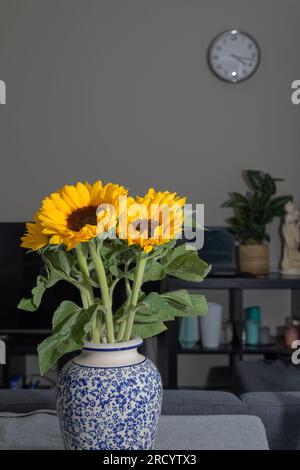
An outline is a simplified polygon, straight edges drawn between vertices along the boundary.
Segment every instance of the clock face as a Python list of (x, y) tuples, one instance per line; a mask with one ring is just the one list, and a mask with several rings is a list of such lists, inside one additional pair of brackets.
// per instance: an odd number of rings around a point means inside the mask
[(236, 83), (248, 79), (257, 69), (260, 59), (260, 53), (258, 45), (252, 37), (246, 33), (238, 30), (230, 30), (220, 34), (214, 39), (209, 48), (208, 55), (208, 62), (213, 72), (221, 79), (232, 83)]

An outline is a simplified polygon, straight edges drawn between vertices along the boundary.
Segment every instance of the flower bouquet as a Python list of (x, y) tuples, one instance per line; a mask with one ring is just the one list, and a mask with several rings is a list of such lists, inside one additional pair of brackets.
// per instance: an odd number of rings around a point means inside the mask
[[(153, 364), (138, 353), (137, 349), (143, 339), (159, 334), (166, 329), (166, 323), (177, 317), (207, 314), (207, 302), (203, 295), (191, 295), (184, 289), (160, 294), (155, 291), (147, 295), (142, 290), (143, 283), (160, 280), (169, 275), (184, 280), (201, 282), (211, 268), (198, 255), (197, 251), (177, 242), (182, 233), (184, 222), (184, 207), (186, 199), (169, 192), (157, 192), (151, 188), (144, 197), (131, 197), (123, 186), (98, 181), (92, 185), (88, 183), (65, 186), (44, 199), (32, 223), (27, 223), (26, 232), (22, 239), (22, 246), (32, 251), (37, 251), (43, 259), (45, 267), (44, 273), (38, 276), (31, 298), (21, 300), (18, 308), (32, 312), (39, 308), (45, 290), (62, 281), (70, 283), (78, 289), (82, 300), (82, 306), (65, 299), (53, 313), (53, 334), (39, 345), (38, 350), (40, 369), (43, 375), (65, 354), (77, 350), (82, 350), (80, 355), (65, 366), (60, 375), (58, 386), (58, 408), (65, 445), (69, 448), (151, 448), (154, 440), (161, 399), (161, 386), (158, 372)], [(114, 312), (113, 303), (116, 286), (123, 284), (126, 300)], [(98, 416), (106, 432), (100, 439), (94, 421), (86, 416)], [(112, 423), (114, 413), (121, 429), (119, 439)], [(123, 383), (122, 393), (115, 393), (119, 383)], [(139, 431), (131, 435), (132, 421)], [(119, 396), (127, 396), (120, 405)], [(137, 399), (139, 407), (133, 405)]]

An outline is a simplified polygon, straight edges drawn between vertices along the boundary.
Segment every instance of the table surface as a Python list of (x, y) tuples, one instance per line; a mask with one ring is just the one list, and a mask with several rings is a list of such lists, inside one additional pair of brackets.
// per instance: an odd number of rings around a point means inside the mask
[[(267, 450), (268, 446), (265, 429), (259, 417), (243, 415), (189, 416), (173, 416), (163, 415), (160, 420), (155, 449), (162, 450)], [(19, 449), (46, 450), (63, 449), (57, 416), (54, 411), (47, 410), (26, 414), (0, 413), (0, 450), (8, 449), (12, 450)]]

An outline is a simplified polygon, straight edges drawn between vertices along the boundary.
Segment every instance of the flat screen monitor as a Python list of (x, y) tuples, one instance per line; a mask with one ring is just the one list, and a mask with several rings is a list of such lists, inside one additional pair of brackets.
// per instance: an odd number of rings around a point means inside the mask
[(20, 238), (23, 234), (25, 229), (25, 223), (11, 223), (0, 223), (0, 287), (1, 297), (0, 320), (0, 333), (45, 333), (50, 331), (53, 313), (61, 301), (68, 299), (76, 302), (80, 304), (80, 300), (78, 292), (76, 288), (65, 282), (59, 282), (54, 286), (45, 292), (41, 305), (37, 311), (33, 312), (22, 311), (17, 308), (19, 300), (23, 297), (29, 297), (32, 289), (35, 284), (37, 275), (42, 274), (43, 270), (43, 265), (39, 255), (35, 253), (27, 253), (27, 250), (20, 247)]

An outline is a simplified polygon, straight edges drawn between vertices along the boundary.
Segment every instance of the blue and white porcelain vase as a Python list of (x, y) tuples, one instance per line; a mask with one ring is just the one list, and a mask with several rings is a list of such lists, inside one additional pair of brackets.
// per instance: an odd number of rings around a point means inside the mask
[(162, 394), (162, 388), (160, 375), (154, 364), (148, 359), (138, 353), (137, 349), (144, 342), (139, 337), (126, 342), (97, 344), (86, 342), (81, 354), (65, 365), (60, 373), (57, 388), (57, 410), (65, 448), (72, 450), (146, 450), (153, 449), (161, 410)]

